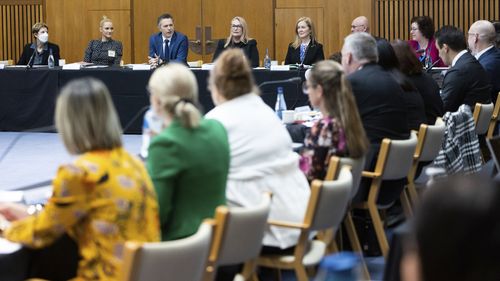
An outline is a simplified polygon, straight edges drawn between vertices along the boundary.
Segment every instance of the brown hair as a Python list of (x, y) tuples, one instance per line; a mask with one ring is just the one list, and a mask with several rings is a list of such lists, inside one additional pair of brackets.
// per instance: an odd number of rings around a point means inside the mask
[(248, 60), (241, 49), (237, 48), (233, 49), (229, 49), (225, 51), (219, 56), (215, 62), (214, 68), (211, 73), (209, 82), (211, 87), (216, 87), (218, 91), (225, 99), (229, 100), (251, 92), (256, 89), (249, 61)]
[(309, 17), (302, 17), (298, 19), (295, 26), (295, 32), (296, 34), (294, 42), (292, 43), (292, 47), (296, 49), (300, 46), (301, 42), (301, 40), (298, 35), (297, 29), (300, 22), (304, 21), (310, 29), (310, 38), (313, 45), (316, 41), (316, 38), (315, 29), (314, 25), (312, 21)]
[(368, 150), (369, 144), (358, 110), (350, 85), (346, 78), (341, 65), (336, 62), (329, 60), (318, 62), (311, 71), (309, 81), (313, 87), (320, 85), (323, 90), (323, 99), (325, 108), (329, 116), (337, 119), (344, 129), (347, 145), (349, 152), (349, 156), (353, 158), (358, 158), (364, 156)]
[(399, 39), (391, 42), (393, 48), (396, 56), (399, 62), (399, 67), (400, 71), (406, 75), (411, 75), (420, 74), (423, 72), (422, 65), (415, 55), (415, 52), (406, 41), (400, 40)]
[(48, 32), (48, 27), (46, 23), (42, 22), (37, 22), (39, 23), (35, 23), (32, 27), (32, 34), (34, 35), (36, 34), (41, 30), (39, 29), (46, 28)]

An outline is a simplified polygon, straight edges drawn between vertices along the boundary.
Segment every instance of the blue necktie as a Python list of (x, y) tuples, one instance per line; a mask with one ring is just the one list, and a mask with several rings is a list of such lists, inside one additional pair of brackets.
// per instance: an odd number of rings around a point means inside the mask
[(303, 64), (305, 57), (305, 51), (307, 46), (302, 44), (300, 46), (300, 63)]
[(165, 39), (164, 42), (163, 54), (162, 58), (164, 62), (169, 62), (169, 45), (168, 47), (169, 40), (167, 39)]

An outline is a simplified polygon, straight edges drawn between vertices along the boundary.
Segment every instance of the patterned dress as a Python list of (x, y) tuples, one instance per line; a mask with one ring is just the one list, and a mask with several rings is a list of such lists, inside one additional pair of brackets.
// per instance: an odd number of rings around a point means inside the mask
[(53, 183), (53, 194), (45, 206), (44, 210), (37, 215), (15, 222), (5, 231), (5, 236), (8, 240), (21, 243), (31, 248), (41, 248), (52, 243), (66, 232), (79, 245), (79, 253), (82, 259), (79, 263), (77, 280), (116, 280), (120, 269), (120, 260), (123, 243), (128, 240), (151, 242), (160, 240), (160, 234), (157, 202), (155, 193), (150, 179), (142, 163), (130, 155), (122, 148), (117, 148), (112, 150), (88, 152), (81, 156), (72, 164), (61, 166)]
[(304, 148), (301, 154), (301, 158), (300, 165), (301, 169), (306, 175), (309, 181), (316, 179), (323, 180), (326, 174), (326, 170), (330, 159), (334, 155), (342, 157), (348, 154), (344, 131), (337, 119), (329, 117), (325, 117), (314, 124), (304, 140)]
[(111, 40), (107, 41), (97, 40), (91, 40), (85, 52), (84, 61), (86, 62), (93, 63), (99, 65), (119, 65), (122, 57), (122, 43), (119, 41)]

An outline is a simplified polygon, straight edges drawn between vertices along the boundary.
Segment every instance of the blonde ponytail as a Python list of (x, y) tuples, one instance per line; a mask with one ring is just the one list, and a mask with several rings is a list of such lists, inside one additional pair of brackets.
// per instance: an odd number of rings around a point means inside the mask
[(183, 127), (192, 129), (198, 127), (201, 119), (201, 115), (198, 109), (190, 100), (184, 99), (179, 99), (174, 105), (172, 114), (178, 119), (179, 119)]

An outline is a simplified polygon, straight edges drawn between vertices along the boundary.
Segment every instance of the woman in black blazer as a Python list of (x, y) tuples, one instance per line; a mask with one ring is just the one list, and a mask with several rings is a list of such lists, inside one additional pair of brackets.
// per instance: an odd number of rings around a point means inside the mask
[(302, 17), (297, 20), (296, 26), (296, 37), (294, 42), (290, 43), (288, 49), (285, 61), (285, 64), (292, 64), (311, 65), (319, 61), (324, 60), (323, 45), (316, 41), (315, 32), (313, 23), (311, 19), (307, 17)]
[(23, 52), (17, 64), (20, 65), (48, 65), (48, 58), (51, 52), (54, 58), (55, 67), (59, 65), (60, 54), (58, 45), (48, 42), (48, 27), (44, 22), (40, 22), (33, 25), (32, 29), (32, 33), (35, 38), (35, 42), (26, 44), (23, 50)]
[(252, 67), (259, 67), (259, 55), (257, 47), (257, 41), (248, 37), (248, 31), (247, 24), (244, 18), (237, 16), (231, 20), (230, 36), (227, 39), (218, 41), (217, 50), (216, 48), (213, 58), (214, 62), (220, 54), (225, 50), (229, 48), (238, 48), (242, 49), (246, 56), (250, 61)]

